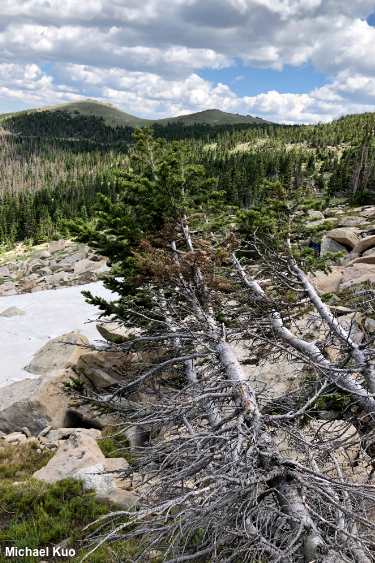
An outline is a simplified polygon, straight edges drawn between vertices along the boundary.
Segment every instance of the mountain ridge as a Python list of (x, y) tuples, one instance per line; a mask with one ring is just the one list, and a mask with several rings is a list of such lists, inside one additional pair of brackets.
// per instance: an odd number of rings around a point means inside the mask
[[(103, 117), (105, 124), (112, 127), (121, 126), (138, 127), (151, 126), (155, 123), (162, 125), (166, 125), (169, 123), (182, 123), (188, 126), (196, 124), (207, 124), (213, 126), (217, 125), (244, 124), (261, 124), (272, 123), (261, 118), (248, 115), (244, 116), (238, 114), (234, 114), (215, 109), (210, 109), (199, 112), (160, 119), (155, 120), (140, 118), (119, 109), (112, 104), (98, 101), (98, 100), (87, 99), (74, 102), (70, 102), (49, 106), (45, 106), (32, 110), (25, 110), (26, 112), (63, 111), (68, 113), (73, 116), (78, 114), (83, 115), (99, 117)], [(7, 113), (7, 117), (14, 115)]]

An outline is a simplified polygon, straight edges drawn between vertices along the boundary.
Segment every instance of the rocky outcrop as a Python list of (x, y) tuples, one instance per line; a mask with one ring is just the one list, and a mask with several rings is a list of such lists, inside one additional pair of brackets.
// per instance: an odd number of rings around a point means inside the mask
[(76, 431), (70, 435), (68, 439), (60, 444), (54, 457), (50, 460), (46, 466), (34, 473), (34, 477), (44, 480), (49, 483), (53, 483), (59, 480), (71, 476), (83, 468), (89, 466), (94, 466), (97, 464), (103, 464), (105, 458), (96, 441), (82, 432)]
[(130, 328), (125, 327), (119, 322), (104, 319), (96, 325), (97, 330), (105, 339), (110, 341), (114, 339), (120, 339), (124, 338), (128, 336), (130, 332), (134, 333), (134, 330), (128, 329)]
[(104, 473), (104, 467), (102, 463), (97, 463), (94, 465), (90, 465), (83, 467), (69, 476), (71, 476), (76, 479), (82, 479), (84, 488), (89, 489), (94, 489), (98, 495), (99, 494), (105, 495), (110, 490), (116, 489), (115, 481), (112, 474), (108, 473)]
[(77, 431), (79, 431), (87, 435), (96, 440), (102, 436), (100, 430), (93, 428), (76, 428), (64, 428), (52, 429), (48, 431), (45, 435), (50, 442), (58, 442), (61, 440), (66, 439), (72, 434)]
[(338, 319), (340, 323), (350, 336), (354, 342), (359, 343), (363, 340), (364, 334), (361, 328), (362, 319), (362, 315), (357, 312), (352, 312), (342, 316)]
[(42, 251), (36, 254), (34, 260), (44, 260), (51, 257), (51, 253), (49, 251), (45, 250)]
[(312, 209), (308, 210), (308, 216), (309, 220), (314, 219), (325, 219), (325, 217), (323, 213), (322, 212), (318, 210), (317, 210)]
[(3, 278), (7, 277), (11, 277), (11, 274), (9, 270), (6, 266), (4, 266), (0, 268), (0, 277), (4, 277)]
[(341, 218), (338, 227), (356, 227), (365, 223), (366, 223), (366, 218), (357, 216), (346, 216)]
[(370, 248), (370, 249), (365, 251), (364, 253), (363, 251), (362, 257), (370, 257), (375, 256), (375, 248)]
[(354, 249), (359, 242), (360, 241), (359, 237), (357, 233), (349, 229), (345, 228), (337, 228), (327, 232), (326, 236), (350, 248), (350, 249)]
[(356, 245), (353, 249), (356, 252), (362, 253), (370, 248), (374, 247), (375, 245), (375, 236), (373, 235), (360, 239)]
[[(119, 422), (114, 415), (102, 413), (90, 405), (77, 405), (73, 400), (69, 405), (69, 411), (81, 419), (85, 423), (95, 428), (102, 429), (115, 424)], [(135, 425), (124, 430), (124, 433), (129, 442), (130, 447), (134, 449), (147, 446), (150, 438), (150, 431), (146, 428), (140, 425)], [(128, 402), (125, 398), (124, 402)]]
[(106, 493), (97, 494), (98, 497), (106, 499), (112, 503), (117, 504), (121, 506), (126, 509), (128, 509), (133, 506), (138, 499), (138, 495), (126, 490), (122, 490), (118, 488), (108, 490)]
[(343, 272), (342, 279), (339, 287), (340, 291), (347, 289), (356, 284), (360, 284), (367, 281), (375, 282), (375, 264), (355, 263), (350, 266), (344, 267)]
[(318, 290), (321, 294), (329, 293), (334, 293), (339, 290), (340, 284), (342, 283), (343, 271), (343, 267), (332, 267), (332, 272), (328, 275), (322, 271), (318, 271), (313, 275), (309, 276), (310, 281), (316, 286)]
[[(102, 429), (113, 424), (117, 422), (113, 416), (107, 414), (105, 415), (94, 409), (89, 405), (77, 405), (74, 400), (69, 403), (69, 412), (73, 414), (80, 419), (84, 423), (98, 429)], [(0, 426), (1, 429), (1, 423)]]
[(74, 426), (77, 418), (69, 412), (68, 397), (63, 394), (61, 390), (62, 385), (69, 380), (71, 370), (65, 370), (55, 375), (47, 375), (34, 379), (27, 379), (16, 382), (1, 389), (0, 402), (0, 430), (6, 433), (18, 431), (26, 425), (33, 434), (38, 435), (44, 428), (50, 425), (54, 428)]
[(88, 339), (77, 330), (67, 334), (52, 339), (35, 353), (34, 357), (27, 368), (27, 372), (40, 375), (50, 374), (76, 365), (79, 358), (86, 350), (81, 346), (89, 345)]
[(120, 384), (123, 380), (124, 366), (124, 361), (123, 354), (114, 352), (95, 351), (81, 355), (77, 363), (77, 371), (79, 374), (80, 379), (86, 381), (96, 387), (104, 389)]
[(50, 253), (52, 253), (63, 250), (64, 249), (66, 245), (66, 241), (64, 240), (60, 240), (56, 241), (53, 241), (49, 243), (49, 245), (48, 249)]
[(60, 260), (59, 265), (73, 265), (77, 262), (86, 258), (87, 254), (87, 249), (83, 248), (76, 253), (68, 257), (64, 258)]
[(85, 272), (96, 270), (100, 268), (102, 266), (106, 264), (106, 260), (102, 262), (94, 261), (93, 261), (89, 259), (82, 259), (84, 260), (77, 261), (74, 265), (74, 274), (77, 275), (81, 274)]
[(371, 206), (373, 207), (367, 207), (361, 210), (359, 214), (361, 218), (362, 217), (369, 217), (373, 215), (375, 215), (375, 207)]
[(348, 255), (348, 251), (345, 246), (344, 246), (335, 240), (326, 236), (325, 235), (322, 239), (321, 246), (321, 255), (323, 255), (327, 253), (328, 252), (332, 253), (343, 252)]
[(60, 241), (50, 242), (48, 249), (39, 247), (39, 252), (23, 261), (16, 259), (0, 266), (0, 280), (12, 280), (12, 288), (4, 283), (0, 284), (0, 296), (9, 296), (19, 294), (60, 288), (72, 285), (81, 285), (96, 281), (99, 275), (107, 273), (110, 269), (107, 257), (95, 254), (87, 247), (80, 248), (68, 241)]
[(129, 509), (137, 500), (139, 496), (127, 490), (118, 488), (117, 484), (123, 484), (122, 480), (112, 472), (127, 468), (127, 462), (122, 458), (106, 459), (100, 449), (95, 440), (82, 429), (71, 433), (68, 439), (61, 442), (54, 456), (45, 467), (35, 472), (33, 477), (52, 484), (59, 480), (69, 477), (82, 480), (84, 488), (93, 489), (98, 497), (103, 498)]
[(346, 267), (350, 267), (355, 264), (375, 264), (375, 255), (366, 255), (368, 256), (357, 257), (343, 264)]

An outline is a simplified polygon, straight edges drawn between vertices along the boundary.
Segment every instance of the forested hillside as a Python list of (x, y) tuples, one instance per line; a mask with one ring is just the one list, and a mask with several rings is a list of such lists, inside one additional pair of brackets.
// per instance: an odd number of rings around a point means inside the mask
[[(61, 220), (79, 217), (90, 222), (97, 193), (102, 193), (115, 200), (118, 192), (116, 171), (130, 166), (128, 156), (133, 150), (133, 128), (128, 126), (109, 127), (103, 117), (58, 111), (42, 111), (3, 116), (0, 138), (0, 242), (8, 246), (24, 239), (40, 242), (67, 233)], [(166, 138), (167, 143), (185, 139), (192, 147), (191, 162), (205, 166), (207, 176), (217, 177), (217, 189), (225, 191), (227, 202), (241, 208), (253, 205), (262, 198), (264, 180), (280, 180), (285, 187), (303, 188), (311, 193), (327, 193), (331, 198), (345, 196), (357, 204), (375, 202), (374, 149), (373, 135), (375, 123), (375, 113), (345, 116), (331, 123), (312, 126), (288, 126), (263, 123), (226, 125), (193, 124), (188, 126), (183, 123), (153, 124), (154, 136)], [(133, 168), (142, 167), (142, 163), (132, 163)]]

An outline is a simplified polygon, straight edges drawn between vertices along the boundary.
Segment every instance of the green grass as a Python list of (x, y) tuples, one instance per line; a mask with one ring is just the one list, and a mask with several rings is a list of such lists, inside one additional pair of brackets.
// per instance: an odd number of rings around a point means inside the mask
[(102, 430), (102, 434), (103, 438), (97, 440), (98, 445), (105, 457), (109, 458), (113, 458), (122, 457), (126, 459), (129, 464), (135, 463), (136, 459), (134, 455), (130, 453), (129, 449), (129, 443), (125, 435), (121, 434), (113, 436), (114, 432), (113, 428), (109, 427)]
[[(101, 499), (95, 498), (94, 493), (83, 488), (82, 482), (70, 478), (59, 481), (52, 485), (32, 478), (18, 485), (9, 484), (0, 486), (0, 544), (1, 548), (0, 563), (10, 560), (5, 556), (5, 546), (21, 548), (39, 549), (49, 548), (51, 556), (53, 547), (68, 539), (67, 548), (76, 550), (76, 556), (69, 560), (78, 562), (87, 551), (81, 550), (82, 546), (81, 542), (85, 537), (84, 527), (102, 516), (120, 508)], [(125, 554), (129, 557), (136, 550), (136, 546), (123, 542), (112, 546), (111, 557), (106, 546), (104, 546), (87, 559), (93, 563), (101, 563), (120, 560)], [(19, 557), (19, 560), (29, 563), (39, 561), (38, 557)], [(63, 558), (56, 557), (51, 560), (58, 561)], [(128, 517), (123, 517), (121, 521), (126, 521)], [(96, 526), (91, 526), (90, 531), (94, 530)], [(16, 557), (11, 561), (19, 561)]]
[(2, 486), (13, 483), (15, 481), (21, 482), (38, 470), (45, 466), (54, 454), (48, 450), (40, 454), (36, 451), (38, 446), (34, 443), (30, 443), (22, 444), (16, 447), (12, 446), (1, 440), (0, 443), (0, 477)]
[[(78, 563), (86, 552), (82, 547), (82, 541), (87, 533), (83, 528), (101, 516), (122, 508), (102, 499), (96, 498), (93, 492), (83, 488), (82, 482), (70, 478), (59, 481), (52, 485), (31, 477), (34, 472), (47, 464), (54, 454), (48, 451), (38, 455), (33, 444), (23, 444), (13, 447), (0, 440), (0, 563), (4, 563), (10, 560), (14, 563), (38, 563), (44, 557), (5, 557), (5, 547), (40, 549), (50, 548), (50, 555), (48, 561), (67, 561)], [(132, 557), (137, 549), (137, 545), (126, 542), (120, 542), (109, 546), (105, 544), (87, 559), (89, 563), (119, 563)], [(51, 558), (52, 548), (68, 538), (67, 548), (76, 550), (76, 556), (72, 558)], [(127, 521), (124, 516), (122, 521)], [(91, 526), (90, 531), (95, 529)]]

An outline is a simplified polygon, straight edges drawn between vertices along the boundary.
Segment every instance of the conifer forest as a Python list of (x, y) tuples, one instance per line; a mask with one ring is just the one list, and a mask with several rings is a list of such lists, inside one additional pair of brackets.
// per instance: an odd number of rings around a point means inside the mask
[[(124, 454), (122, 466), (114, 471), (128, 501), (104, 513), (89, 514), (79, 542), (87, 562), (166, 563), (375, 563), (375, 350), (375, 142), (375, 113), (348, 115), (327, 124), (293, 126), (268, 123), (217, 125), (173, 123), (133, 129), (127, 126), (109, 127), (102, 118), (58, 111), (31, 111), (2, 117), (0, 165), (0, 242), (2, 251), (40, 243), (39, 251), (28, 263), (19, 256), (5, 268), (4, 297), (8, 292), (59, 289), (60, 278), (67, 284), (87, 283), (86, 273), (98, 267), (99, 279), (110, 293), (108, 301), (86, 285), (83, 292), (86, 302), (98, 308), (97, 327), (104, 340), (79, 345), (87, 350), (59, 384), (61, 393), (83, 422), (109, 429), (114, 448)], [(69, 257), (62, 238), (83, 246)], [(61, 441), (50, 467), (67, 451)], [(127, 549), (112, 560), (113, 550)], [(73, 531), (63, 539), (73, 543)]]
[[(80, 218), (85, 221), (91, 221), (98, 192), (116, 202), (119, 192), (117, 171), (126, 170), (134, 147), (133, 128), (125, 126), (110, 127), (99, 117), (48, 111), (40, 112), (31, 111), (2, 117), (0, 139), (0, 243), (7, 247), (24, 240), (38, 243), (68, 234), (65, 220)], [(207, 176), (217, 178), (217, 190), (224, 191), (227, 204), (246, 209), (262, 200), (264, 180), (279, 181), (285, 187), (302, 188), (312, 194), (323, 193), (330, 198), (344, 197), (358, 204), (374, 203), (375, 196), (374, 157), (373, 136), (375, 113), (344, 116), (328, 124), (307, 125), (247, 124), (210, 126), (205, 124), (185, 125), (181, 123), (154, 124), (154, 138), (163, 137), (168, 144), (184, 139), (191, 147), (191, 163), (204, 165)], [(142, 163), (132, 162), (131, 167), (142, 168)]]

